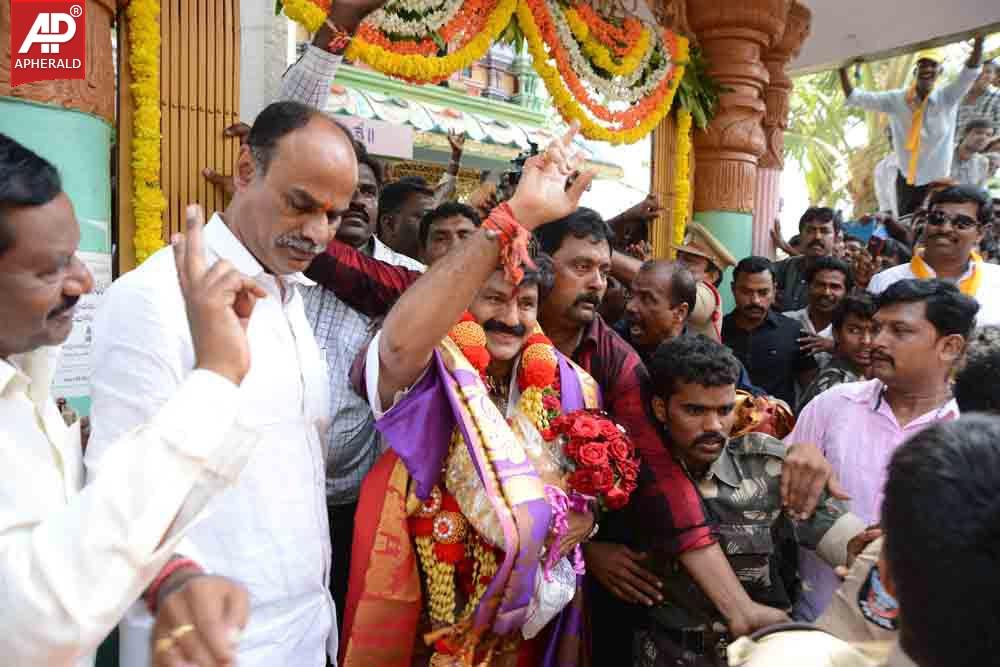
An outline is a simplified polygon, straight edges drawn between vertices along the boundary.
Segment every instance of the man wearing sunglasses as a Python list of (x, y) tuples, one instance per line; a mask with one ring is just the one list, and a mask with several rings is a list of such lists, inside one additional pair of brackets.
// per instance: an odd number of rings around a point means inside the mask
[(956, 284), (962, 292), (977, 299), (980, 305), (977, 322), (979, 326), (1000, 324), (1000, 266), (986, 263), (978, 253), (979, 244), (990, 229), (992, 217), (991, 200), (984, 190), (970, 186), (952, 186), (939, 191), (932, 196), (919, 249), (911, 261), (879, 273), (872, 278), (868, 288), (871, 293), (877, 295), (899, 280), (914, 278), (926, 279), (937, 278)]

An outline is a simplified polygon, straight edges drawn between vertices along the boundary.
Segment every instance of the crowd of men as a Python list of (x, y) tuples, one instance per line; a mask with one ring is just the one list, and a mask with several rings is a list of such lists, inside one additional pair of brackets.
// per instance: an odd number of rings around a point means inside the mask
[[(861, 93), (843, 77), (849, 103), (889, 112), (897, 141), (899, 217), (883, 218), (869, 240), (850, 235), (837, 210), (808, 208), (788, 259), (737, 258), (704, 227), (692, 222), (674, 260), (649, 260), (641, 230), (659, 211), (654, 197), (608, 221), (578, 203), (589, 182), (568, 134), (526, 162), (511, 187), (453, 202), (463, 139), (452, 136), (453, 162), (438, 185), (410, 177), (388, 182), (381, 163), (320, 108), (342, 58), (335, 31), (351, 31), (376, 4), (333, 3), (328, 23), (283, 80), (280, 96), (249, 125), (229, 130), (243, 142), (232, 175), (205, 174), (232, 194), (224, 212), (189, 207), (187, 232), (106, 290), (96, 321), (89, 439), (64, 418), (49, 390), (59, 346), (69, 335), (74, 307), (93, 280), (77, 256), (79, 227), (54, 165), (0, 134), (0, 440), (8, 470), (0, 486), (0, 652), (11, 665), (90, 665), (98, 645), (118, 625), (122, 665), (571, 665), (829, 664), (942, 666), (989, 663), (999, 621), (996, 584), (1000, 422), (996, 416), (1000, 360), (1000, 268), (986, 260), (997, 205), (975, 181), (995, 124), (985, 127), (979, 112), (1000, 114), (987, 66), (980, 75), (981, 39), (956, 84), (935, 90), (938, 61), (919, 59), (912, 92)], [(542, 331), (551, 343), (564, 409), (599, 408), (629, 433), (642, 461), (637, 490), (623, 510), (571, 505), (558, 531), (539, 509), (539, 470), (524, 470), (517, 373)], [(470, 589), (441, 594), (442, 572), (417, 531), (427, 516), (446, 546), (480, 534)], [(490, 362), (476, 374), (448, 333), (462, 319), (481, 325)], [(541, 558), (567, 562), (578, 545), (586, 575), (553, 578)], [(493, 505), (469, 507), (457, 489), (480, 486)], [(961, 120), (958, 146), (932, 138)], [(495, 522), (506, 549), (485, 544)], [(855, 644), (882, 639), (881, 658)], [(959, 182), (936, 183), (942, 163)], [(725, 288), (736, 305), (723, 313)]]

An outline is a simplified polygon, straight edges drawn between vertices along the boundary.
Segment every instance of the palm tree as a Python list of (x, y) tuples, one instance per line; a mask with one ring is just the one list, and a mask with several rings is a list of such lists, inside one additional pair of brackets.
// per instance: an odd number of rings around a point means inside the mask
[[(791, 101), (790, 126), (785, 135), (785, 156), (798, 162), (805, 171), (805, 179), (811, 204), (833, 206), (846, 199), (853, 201), (855, 217), (877, 209), (874, 192), (873, 173), (875, 165), (890, 151), (886, 132), (887, 118), (882, 114), (846, 107), (836, 71), (831, 71), (797, 78)], [(873, 63), (864, 63), (855, 70), (855, 76), (860, 75), (860, 86), (869, 90), (889, 90), (902, 87), (912, 67), (915, 56), (911, 54)]]

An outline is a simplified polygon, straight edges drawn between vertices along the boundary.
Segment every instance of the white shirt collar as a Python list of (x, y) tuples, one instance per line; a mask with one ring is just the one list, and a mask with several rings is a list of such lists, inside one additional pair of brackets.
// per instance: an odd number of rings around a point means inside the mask
[(23, 354), (13, 355), (8, 359), (0, 359), (0, 394), (6, 393), (18, 381), (23, 384), (24, 389), (35, 403), (40, 404), (49, 399), (50, 389), (61, 348), (57, 347), (42, 347)]
[[(217, 211), (205, 227), (204, 236), (206, 247), (221, 259), (225, 259), (234, 265), (237, 270), (247, 276), (256, 278), (267, 271), (225, 223)], [(302, 285), (307, 287), (317, 284), (300, 272), (280, 276), (281, 280)]]

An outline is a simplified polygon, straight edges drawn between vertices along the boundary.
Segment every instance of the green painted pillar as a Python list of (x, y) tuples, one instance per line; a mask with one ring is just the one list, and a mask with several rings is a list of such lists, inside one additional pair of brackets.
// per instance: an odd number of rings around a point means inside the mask
[[(730, 252), (737, 261), (752, 254), (752, 225), (753, 217), (751, 213), (744, 213), (724, 211), (695, 211), (693, 219), (706, 227)], [(734, 303), (731, 287), (732, 268), (726, 270), (722, 283), (719, 289), (723, 302), (723, 314), (727, 314), (732, 310)]]
[(95, 292), (81, 301), (77, 309), (73, 331), (65, 346), (54, 386), (55, 396), (65, 396), (74, 409), (81, 414), (89, 414), (89, 387), (90, 327), (99, 295), (111, 280), (111, 146), (113, 134), (113, 126), (99, 116), (56, 106), (0, 96), (0, 132), (13, 138), (53, 163), (59, 170), (65, 191), (72, 202), (81, 228), (80, 256), (90, 268), (95, 278)]

